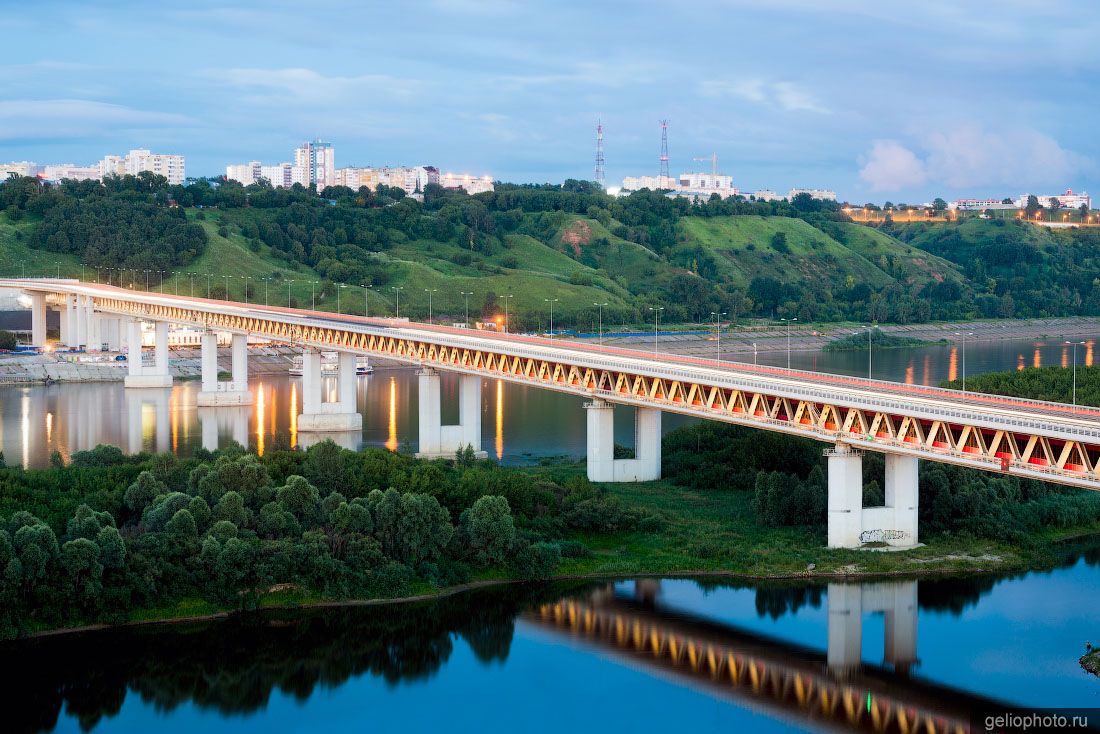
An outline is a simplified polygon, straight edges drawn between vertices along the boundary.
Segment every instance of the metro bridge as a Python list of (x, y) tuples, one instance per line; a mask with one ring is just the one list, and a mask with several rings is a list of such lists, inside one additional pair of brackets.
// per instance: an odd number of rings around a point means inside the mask
[[(0, 288), (22, 289), (31, 303), (33, 345), (46, 345), (46, 309), (61, 310), (61, 342), (66, 346), (129, 352), (127, 388), (165, 388), (172, 385), (167, 356), (170, 324), (202, 328), (202, 385), (198, 405), (249, 405), (247, 337), (254, 336), (303, 348), (303, 402), (296, 426), (301, 434), (362, 430), (362, 418), (356, 411), (356, 355), (379, 356), (419, 366), (419, 456), (450, 457), (468, 445), (481, 454), (481, 379), (500, 379), (587, 397), (587, 473), (592, 482), (643, 481), (660, 479), (662, 410), (797, 435), (834, 444), (828, 455), (828, 545), (851, 548), (873, 540), (904, 548), (917, 544), (918, 460), (923, 459), (1084, 488), (1100, 489), (1100, 409), (812, 372), (651, 353), (529, 336), (473, 331), (386, 318), (374, 318), (140, 291), (63, 279), (0, 279)], [(864, 508), (862, 504), (862, 451), (885, 453), (885, 506)], [(635, 406), (635, 459), (614, 459), (613, 404)], [(458, 425), (442, 425), (439, 380), (440, 370), (461, 374)], [(218, 380), (217, 333), (232, 333), (232, 379)], [(322, 389), (321, 350), (338, 353), (337, 391), (326, 395)], [(154, 347), (149, 361), (142, 349), (142, 321), (154, 324)]]

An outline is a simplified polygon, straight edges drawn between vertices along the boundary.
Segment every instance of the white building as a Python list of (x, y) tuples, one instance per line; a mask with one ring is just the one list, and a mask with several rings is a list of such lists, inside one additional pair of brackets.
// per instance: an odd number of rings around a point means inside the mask
[(226, 179), (237, 181), (246, 186), (256, 182), (262, 177), (262, 165), (260, 161), (250, 161), (249, 163), (243, 164), (235, 164), (227, 165), (226, 170)]
[(36, 176), (39, 172), (39, 167), (36, 163), (28, 161), (21, 161), (4, 164), (0, 164), (0, 180), (5, 179), (11, 175), (24, 176)]
[(308, 187), (309, 183), (309, 173), (305, 167), (285, 162), (279, 164), (268, 166), (261, 166), (259, 177), (267, 180), (272, 186), (279, 188), (288, 188), (297, 183)]
[(835, 191), (811, 188), (792, 188), (788, 193), (787, 200), (792, 200), (799, 194), (808, 194), (811, 198), (826, 201), (837, 201), (837, 195)]
[(783, 200), (785, 197), (770, 189), (761, 189), (752, 193), (752, 196), (758, 201), (770, 202)]
[(155, 154), (147, 149), (133, 149), (124, 156), (106, 155), (97, 166), (101, 178), (113, 174), (134, 176), (146, 171), (165, 177), (170, 185), (183, 185), (185, 178), (185, 156), (173, 154)]
[(733, 186), (731, 176), (709, 173), (690, 173), (680, 173), (678, 181), (679, 188), (695, 191), (707, 191), (716, 192), (724, 196), (733, 195), (740, 192)]
[(443, 173), (438, 175), (438, 182), (444, 189), (456, 189), (461, 188), (471, 195), (487, 192), (491, 192), (495, 190), (494, 182), (491, 176), (474, 177), (467, 174)]
[(63, 164), (52, 164), (44, 166), (41, 176), (46, 180), (50, 181), (73, 180), (98, 180), (102, 178), (99, 166), (80, 166), (70, 163)]
[(1000, 210), (1017, 209), (1017, 204), (1012, 201), (1005, 203), (1002, 199), (978, 198), (967, 198), (965, 199), (959, 199), (948, 203), (948, 209), (953, 210), (971, 211)]
[(317, 140), (307, 142), (295, 150), (295, 165), (305, 168), (308, 174), (308, 184), (315, 184), (318, 193), (328, 186), (336, 185), (334, 148), (331, 143)]
[(678, 181), (672, 177), (656, 176), (637, 176), (635, 177), (624, 177), (622, 185), (622, 189), (628, 191), (637, 191), (642, 189), (659, 190), (674, 190), (678, 188)]
[[(1078, 209), (1083, 205), (1088, 209), (1092, 210), (1092, 203), (1091, 198), (1086, 192), (1082, 192), (1075, 194), (1071, 189), (1067, 189), (1064, 194), (1035, 195), (1040, 205), (1047, 207), (1051, 206), (1052, 200), (1057, 201), (1059, 208), (1070, 209)], [(1014, 202), (1017, 207), (1022, 208), (1027, 205), (1027, 201), (1031, 194), (1023, 194)]]

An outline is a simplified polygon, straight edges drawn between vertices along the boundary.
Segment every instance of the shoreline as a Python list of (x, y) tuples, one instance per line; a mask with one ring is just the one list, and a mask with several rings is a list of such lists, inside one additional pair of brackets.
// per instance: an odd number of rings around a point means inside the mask
[[(979, 576), (1035, 570), (1039, 569), (1009, 567), (996, 569), (977, 567), (966, 569), (946, 569), (938, 568), (889, 571), (810, 571), (767, 574), (751, 574), (742, 572), (714, 570), (684, 570), (663, 572), (618, 574), (601, 572), (578, 574), (557, 574), (541, 579), (504, 578), (479, 580), (439, 589), (430, 593), (411, 594), (403, 597), (289, 602), (261, 605), (250, 613), (257, 612), (404, 605), (435, 601), (476, 590), (527, 583), (550, 583), (574, 581), (629, 580), (656, 578), (685, 579), (699, 578), (753, 581), (817, 581), (832, 579), (845, 581), (896, 578), (920, 579), (949, 576)], [(214, 612), (128, 621), (115, 624), (105, 623), (48, 629), (4, 641), (0, 639), (0, 644), (119, 629), (179, 625), (224, 620), (241, 613), (243, 610), (220, 610)], [(1100, 672), (1100, 655), (1096, 661)]]

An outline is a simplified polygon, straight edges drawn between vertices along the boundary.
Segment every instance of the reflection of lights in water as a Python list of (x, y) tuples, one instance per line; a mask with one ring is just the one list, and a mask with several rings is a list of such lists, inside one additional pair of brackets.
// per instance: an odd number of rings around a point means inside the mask
[(1033, 367), (1037, 368), (1041, 367), (1042, 362), (1041, 355), (1040, 347), (1036, 346), (1033, 353)]
[(142, 450), (148, 445), (152, 445), (155, 439), (156, 421), (156, 416), (155, 405), (145, 402), (141, 403), (141, 418)]
[(1017, 371), (1023, 371), (1026, 367), (1023, 354), (1019, 354), (1017, 360)]
[(905, 371), (905, 383), (911, 385), (914, 381), (914, 365), (911, 359)]
[(1064, 369), (1069, 367), (1069, 347), (1064, 345), (1062, 349), (1061, 360), (1061, 367)]
[(389, 451), (396, 451), (398, 446), (396, 423), (396, 384), (395, 379), (391, 376), (389, 390), (388, 438), (384, 445)]
[(926, 354), (923, 361), (922, 384), (925, 385), (930, 385), (930, 355)]
[(958, 347), (952, 347), (949, 354), (949, 367), (948, 380), (951, 381), (958, 379)]
[(270, 394), (270, 408), (269, 412), (270, 416), (270, 432), (272, 436), (276, 436), (276, 425), (277, 403), (277, 390), (273, 387)]
[(174, 390), (170, 393), (169, 409), (170, 413), (171, 435), (170, 439), (173, 453), (178, 453), (179, 423), (179, 417), (178, 392)]
[(290, 421), (289, 425), (290, 439), (290, 444), (291, 448), (297, 447), (297, 421), (298, 417), (297, 404), (297, 383), (291, 382), (290, 405)]
[(21, 424), (22, 452), (22, 467), (27, 468), (29, 464), (30, 411), (30, 399), (29, 395), (24, 394), (21, 401)]
[(256, 452), (258, 456), (263, 456), (264, 450), (264, 440), (265, 398), (265, 391), (261, 382), (256, 389), (256, 433), (257, 445)]
[(495, 443), (496, 455), (498, 460), (502, 459), (503, 453), (503, 385), (502, 381), (498, 379), (496, 385), (496, 422)]
[(53, 415), (52, 412), (47, 412), (46, 417), (46, 433), (47, 443), (51, 443), (52, 441)]
[(1085, 366), (1089, 367), (1093, 366), (1093, 351), (1094, 341), (1089, 339), (1086, 343), (1086, 351), (1085, 358), (1084, 362)]

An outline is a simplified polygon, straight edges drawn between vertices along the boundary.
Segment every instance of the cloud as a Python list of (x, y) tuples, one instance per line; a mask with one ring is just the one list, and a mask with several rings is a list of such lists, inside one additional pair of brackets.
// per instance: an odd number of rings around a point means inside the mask
[(867, 182), (873, 191), (894, 191), (923, 184), (927, 177), (924, 164), (913, 152), (896, 141), (886, 140), (875, 141), (859, 173), (861, 179)]
[(992, 130), (976, 124), (963, 124), (948, 129), (925, 132), (919, 140), (920, 155), (896, 140), (877, 140), (863, 162), (859, 176), (877, 191), (896, 191), (926, 182), (954, 189), (999, 187), (1013, 190), (1042, 185), (1065, 185), (1089, 165), (1086, 159), (1063, 147), (1050, 136), (1028, 128)]
[(269, 101), (308, 103), (336, 103), (356, 106), (372, 101), (363, 99), (363, 95), (379, 95), (394, 98), (412, 99), (426, 86), (422, 81), (381, 74), (370, 74), (354, 76), (326, 76), (307, 68), (262, 69), (258, 68), (230, 68), (222, 70), (209, 70), (206, 75), (229, 85), (275, 96)]
[(194, 125), (194, 121), (183, 115), (142, 110), (124, 106), (94, 101), (74, 99), (54, 99), (50, 100), (0, 100), (0, 141), (27, 139), (51, 139), (65, 137), (85, 138), (122, 129), (143, 129)]
[(722, 80), (703, 81), (700, 85), (700, 91), (703, 95), (716, 98), (734, 96), (758, 104), (770, 106), (789, 112), (806, 111), (829, 115), (830, 110), (805, 89), (791, 81), (769, 81), (757, 78), (729, 82)]

